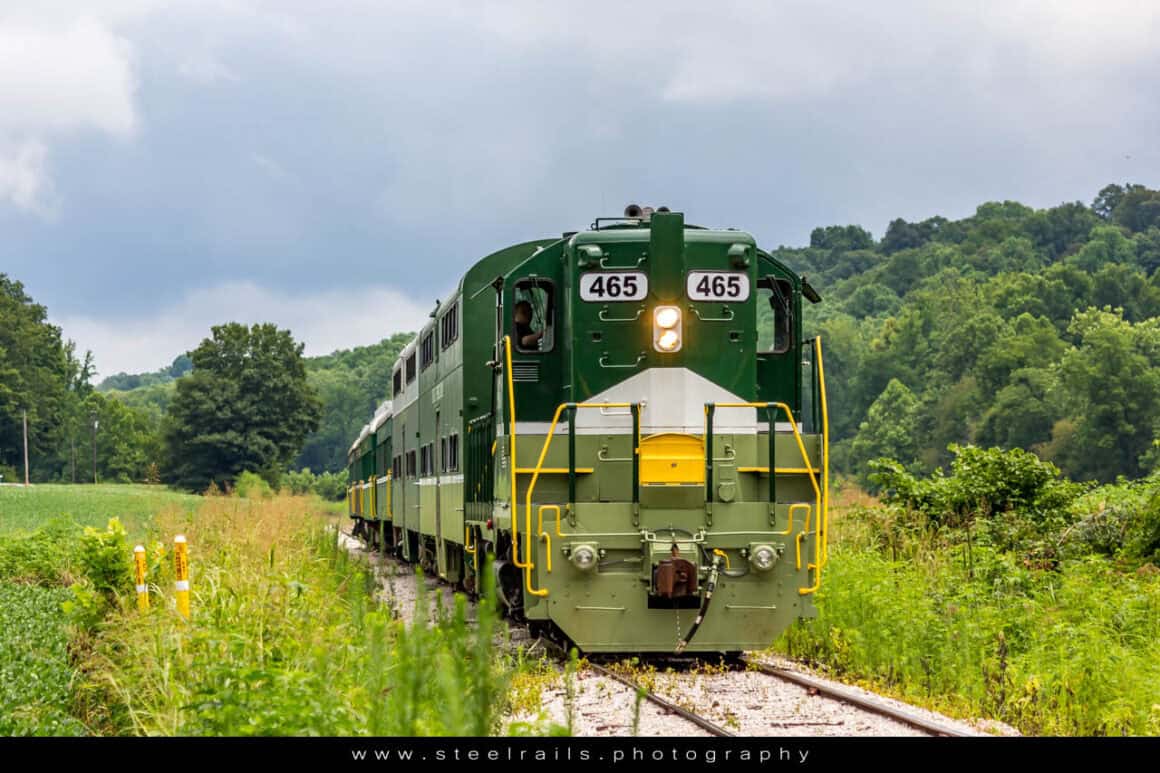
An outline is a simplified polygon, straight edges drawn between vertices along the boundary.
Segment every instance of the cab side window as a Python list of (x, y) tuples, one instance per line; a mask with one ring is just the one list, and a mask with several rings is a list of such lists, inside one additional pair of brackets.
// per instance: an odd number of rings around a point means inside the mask
[(517, 281), (514, 287), (512, 312), (510, 321), (512, 341), (516, 350), (525, 353), (541, 353), (550, 351), (554, 346), (554, 286), (550, 280), (532, 277)]
[(784, 353), (789, 351), (793, 337), (793, 284), (787, 280), (767, 276), (758, 279), (757, 320), (758, 337), (757, 353)]

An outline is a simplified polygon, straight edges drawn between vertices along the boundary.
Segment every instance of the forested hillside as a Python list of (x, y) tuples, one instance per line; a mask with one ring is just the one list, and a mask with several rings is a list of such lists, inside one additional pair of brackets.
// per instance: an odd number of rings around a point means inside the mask
[(893, 457), (921, 472), (951, 462), (950, 443), (1026, 448), (1053, 462), (1072, 478), (1110, 481), (1118, 475), (1136, 477), (1157, 466), (1160, 399), (1160, 193), (1138, 185), (1109, 185), (1099, 192), (1090, 206), (1077, 202), (1037, 211), (1016, 202), (985, 203), (970, 217), (952, 222), (939, 216), (913, 223), (894, 219), (879, 242), (858, 225), (816, 228), (808, 248), (780, 248), (775, 254), (811, 278), (825, 300), (807, 311), (807, 333), (823, 336), (836, 467), (865, 476), (874, 457)]
[(391, 370), (399, 352), (415, 334), (399, 333), (376, 344), (336, 352), (329, 355), (307, 359), (308, 381), (318, 392), (323, 404), (323, 414), (319, 430), (308, 438), (297, 462), (298, 468), (307, 467), (315, 471), (337, 471), (347, 466), (346, 453), (363, 426), (370, 418), (375, 407), (388, 397)]

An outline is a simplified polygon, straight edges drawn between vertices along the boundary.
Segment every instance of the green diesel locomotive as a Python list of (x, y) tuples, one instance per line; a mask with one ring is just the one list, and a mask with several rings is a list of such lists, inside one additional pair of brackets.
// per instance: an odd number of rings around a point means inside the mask
[(821, 341), (802, 337), (802, 299), (820, 301), (808, 282), (766, 252), (744, 231), (687, 226), (681, 213), (630, 206), (620, 218), (598, 218), (588, 230), (514, 245), (476, 261), (393, 365), (392, 393), (350, 448), (349, 510), (359, 537), (474, 594), (487, 565), (502, 605), (537, 632), (592, 653), (725, 653), (764, 648), (797, 617), (812, 616), (826, 558), (828, 487), (827, 415)]

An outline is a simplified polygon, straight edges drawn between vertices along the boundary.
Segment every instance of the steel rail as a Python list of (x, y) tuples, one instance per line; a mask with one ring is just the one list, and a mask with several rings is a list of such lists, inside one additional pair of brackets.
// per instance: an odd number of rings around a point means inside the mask
[(656, 705), (693, 723), (717, 737), (735, 737), (734, 733), (699, 715), (685, 709), (669, 701), (628, 678), (614, 672), (596, 663), (589, 661), (587, 666), (598, 673), (615, 680), (634, 690), (642, 692), (645, 698)]
[(963, 737), (972, 737), (974, 734), (922, 717), (916, 714), (861, 695), (851, 690), (836, 686), (810, 676), (743, 657), (738, 661), (751, 669), (814, 691), (828, 698), (840, 701), (899, 722), (936, 736)]

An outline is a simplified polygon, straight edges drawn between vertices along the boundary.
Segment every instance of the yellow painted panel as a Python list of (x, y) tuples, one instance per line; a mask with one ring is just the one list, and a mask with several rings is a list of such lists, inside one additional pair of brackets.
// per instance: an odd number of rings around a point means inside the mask
[(686, 484), (705, 483), (705, 452), (702, 438), (692, 435), (673, 433), (663, 433), (643, 438), (640, 445), (640, 481), (642, 485), (661, 484)]

